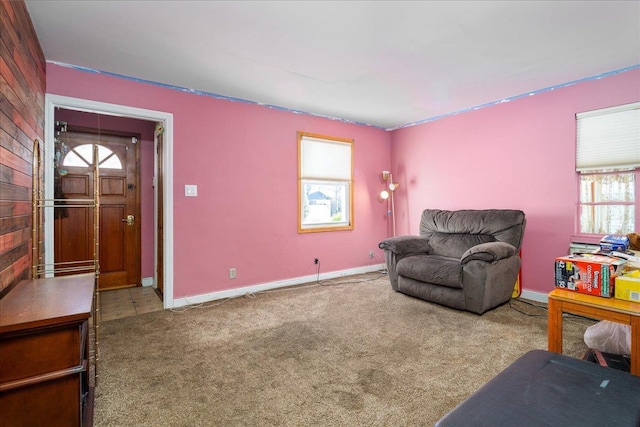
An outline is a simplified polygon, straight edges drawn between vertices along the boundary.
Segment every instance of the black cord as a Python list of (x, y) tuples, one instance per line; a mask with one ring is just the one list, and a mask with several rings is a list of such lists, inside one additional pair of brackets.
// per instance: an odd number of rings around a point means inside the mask
[[(547, 317), (547, 314), (535, 314), (529, 313), (515, 307), (513, 303), (513, 299), (511, 299), (510, 301), (509, 299), (509, 304), (510, 308), (519, 313), (530, 317)], [(545, 313), (548, 309), (544, 306), (539, 305), (523, 300), (518, 299), (517, 301), (533, 307), (541, 309), (545, 311)]]
[[(520, 299), (515, 299), (520, 303), (522, 303), (545, 311), (545, 314), (531, 314), (521, 310), (515, 307), (512, 303), (513, 299), (512, 298), (509, 302), (510, 308), (524, 315), (531, 317), (548, 317), (547, 313), (548, 309), (546, 305), (535, 304), (526, 300)], [(570, 313), (563, 313), (563, 318), (581, 319), (596, 322), (599, 320), (583, 316)]]
[(340, 280), (334, 281), (337, 279), (332, 279), (324, 281), (318, 283), (322, 286), (331, 286), (348, 284), (352, 284), (370, 282), (374, 281), (386, 276), (386, 272), (371, 272), (374, 273), (378, 273), (377, 277), (371, 278), (366, 277), (362, 279), (346, 280)]

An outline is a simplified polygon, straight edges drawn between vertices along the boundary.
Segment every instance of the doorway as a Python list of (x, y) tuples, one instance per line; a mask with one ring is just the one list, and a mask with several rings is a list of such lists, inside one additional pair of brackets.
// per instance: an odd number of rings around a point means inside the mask
[[(158, 255), (154, 257), (154, 281), (163, 283), (163, 305), (165, 309), (173, 307), (173, 198), (172, 185), (173, 179), (172, 168), (173, 114), (169, 113), (132, 107), (48, 94), (45, 97), (45, 153), (54, 153), (55, 127), (55, 115), (56, 109), (65, 109), (110, 116), (122, 117), (155, 122), (163, 129), (162, 142), (163, 157), (159, 160), (156, 153), (154, 159), (155, 171), (162, 170), (161, 177), (156, 172), (156, 181), (154, 187), (154, 206), (161, 206), (161, 210), (155, 209), (153, 214), (154, 232), (153, 252)], [(54, 232), (54, 208), (45, 208), (44, 212), (45, 220), (45, 263), (53, 264), (55, 239)], [(53, 162), (45, 162), (44, 172), (45, 188), (45, 199), (54, 199), (54, 171)], [(168, 190), (159, 192), (163, 187)], [(154, 153), (158, 152), (154, 147)], [(162, 225), (161, 229), (158, 224)]]
[[(140, 214), (140, 146), (142, 142), (140, 135), (113, 130), (76, 127), (56, 118), (56, 130), (54, 191), (57, 198), (72, 199), (80, 203), (84, 200), (92, 201), (96, 191), (100, 194), (99, 213), (99, 226), (95, 226), (93, 212), (85, 207), (69, 207), (65, 204), (54, 209), (54, 255), (55, 263), (80, 263), (84, 260), (91, 259), (94, 248), (94, 231), (99, 231), (99, 242), (102, 249), (99, 253), (100, 274), (98, 280), (99, 291), (141, 285), (141, 271), (142, 255), (141, 242), (142, 218)], [(94, 177), (94, 165), (98, 166), (100, 176)]]

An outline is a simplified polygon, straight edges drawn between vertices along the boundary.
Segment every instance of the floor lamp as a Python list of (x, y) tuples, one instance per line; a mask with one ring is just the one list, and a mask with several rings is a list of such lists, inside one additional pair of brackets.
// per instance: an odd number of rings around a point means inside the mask
[(393, 180), (392, 175), (390, 171), (383, 171), (382, 176), (383, 180), (387, 185), (388, 190), (386, 189), (381, 192), (380, 196), (383, 200), (387, 200), (388, 208), (387, 215), (391, 217), (392, 223), (393, 237), (397, 236), (396, 235), (395, 206), (394, 205), (394, 191), (399, 187), (399, 183), (394, 183)]

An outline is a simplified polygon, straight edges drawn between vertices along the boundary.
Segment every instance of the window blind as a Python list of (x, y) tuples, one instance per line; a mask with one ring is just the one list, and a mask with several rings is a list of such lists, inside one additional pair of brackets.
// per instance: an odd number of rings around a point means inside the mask
[(352, 144), (326, 140), (303, 136), (301, 140), (301, 178), (306, 179), (321, 179), (350, 180), (352, 176), (351, 167)]
[(615, 107), (591, 111), (577, 114), (577, 137), (576, 170), (581, 172), (608, 169), (627, 169), (640, 167), (640, 103), (635, 103)]

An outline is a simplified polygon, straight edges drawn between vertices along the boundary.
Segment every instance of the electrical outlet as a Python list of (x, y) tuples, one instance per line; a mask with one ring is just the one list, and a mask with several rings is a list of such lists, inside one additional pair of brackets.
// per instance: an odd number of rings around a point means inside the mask
[(371, 250), (369, 252), (369, 258), (372, 259), (374, 258), (374, 252), (375, 251)]
[(185, 196), (192, 197), (197, 197), (197, 185), (185, 185)]
[(318, 258), (314, 258), (314, 264), (319, 264), (319, 259)]
[(235, 279), (236, 277), (236, 268), (230, 268), (229, 271), (229, 278), (231, 279)]

